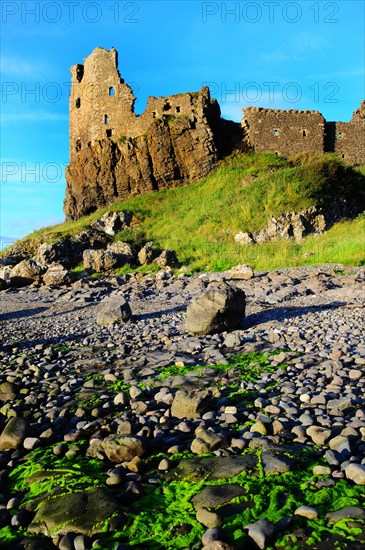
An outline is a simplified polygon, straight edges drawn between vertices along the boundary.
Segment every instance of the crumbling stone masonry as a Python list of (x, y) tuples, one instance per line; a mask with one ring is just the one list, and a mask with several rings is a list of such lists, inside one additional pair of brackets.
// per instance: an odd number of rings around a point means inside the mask
[(64, 210), (68, 218), (77, 218), (98, 208), (129, 196), (194, 182), (206, 176), (216, 168), (218, 160), (223, 153), (232, 151), (233, 141), (242, 141), (242, 129), (240, 124), (221, 120), (219, 105), (215, 99), (211, 99), (209, 89), (204, 86), (199, 92), (180, 94), (162, 98), (149, 97), (145, 111), (141, 116), (134, 113), (135, 98), (131, 89), (120, 76), (118, 69), (118, 56), (115, 48), (108, 51), (102, 48), (96, 48), (83, 65), (76, 65), (71, 68), (72, 84), (70, 99), (70, 165), (66, 171), (67, 188)]
[(294, 153), (305, 151), (316, 153), (323, 153), (324, 149), (325, 121), (324, 117), (317, 111), (280, 110), (266, 109), (255, 107), (244, 108), (244, 116), (242, 124), (246, 130), (248, 140), (252, 148), (257, 151), (272, 151), (281, 156), (286, 157)]
[(245, 137), (251, 148), (257, 151), (272, 151), (281, 156), (289, 156), (295, 153), (304, 152), (310, 152), (320, 154), (327, 152), (334, 152), (348, 164), (360, 164), (365, 162), (365, 102), (363, 101), (360, 106), (354, 113), (350, 122), (327, 122), (318, 111), (278, 110), (250, 107), (244, 109), (242, 124), (245, 131)]
[(280, 111), (250, 107), (245, 109), (242, 124), (222, 119), (218, 102), (210, 97), (209, 89), (205, 87), (197, 92), (179, 94), (167, 97), (149, 97), (144, 113), (138, 116), (134, 111), (135, 97), (131, 89), (120, 76), (118, 69), (118, 55), (115, 49), (97, 48), (85, 59), (84, 65), (78, 64), (71, 68), (72, 80), (70, 99), (70, 164), (66, 171), (66, 197), (64, 209), (67, 218), (74, 219), (129, 196), (192, 183), (208, 175), (216, 169), (218, 160), (234, 150), (270, 150), (284, 156), (303, 151), (318, 153), (334, 151), (348, 163), (365, 162), (364, 125), (365, 103), (357, 110), (349, 123), (327, 123), (321, 114), (315, 111)]

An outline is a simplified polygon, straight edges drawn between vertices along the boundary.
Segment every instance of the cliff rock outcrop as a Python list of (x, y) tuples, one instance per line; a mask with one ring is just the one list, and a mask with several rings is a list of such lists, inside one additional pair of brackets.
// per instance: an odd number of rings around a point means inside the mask
[(97, 47), (82, 65), (71, 67), (72, 81), (70, 100), (70, 165), (66, 171), (67, 188), (64, 210), (68, 218), (77, 218), (98, 208), (129, 196), (191, 183), (205, 177), (216, 168), (218, 159), (221, 155), (231, 151), (235, 142), (242, 141), (242, 129), (240, 124), (221, 120), (219, 105), (215, 99), (211, 99), (209, 89), (204, 86), (199, 92), (180, 94), (167, 97), (149, 97), (145, 111), (140, 116), (134, 113), (135, 98), (131, 89), (120, 76), (118, 69), (118, 56), (114, 47), (109, 51)]
[(123, 136), (117, 143), (107, 138), (99, 140), (93, 144), (89, 141), (66, 171), (67, 187), (65, 209), (66, 217), (75, 219), (100, 207), (130, 196), (191, 183), (204, 177), (217, 167), (218, 153), (214, 142), (213, 133), (204, 117), (194, 122), (186, 117), (172, 118), (163, 117), (154, 121), (144, 135), (133, 138)]

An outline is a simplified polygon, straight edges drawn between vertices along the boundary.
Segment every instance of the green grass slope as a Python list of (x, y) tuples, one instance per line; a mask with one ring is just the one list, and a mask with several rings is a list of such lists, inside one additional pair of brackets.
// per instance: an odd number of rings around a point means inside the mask
[(263, 228), (271, 216), (278, 216), (288, 211), (298, 212), (311, 205), (326, 207), (335, 201), (355, 202), (361, 212), (365, 207), (365, 167), (355, 168), (347, 166), (333, 154), (315, 156), (307, 154), (297, 155), (288, 159), (281, 158), (272, 153), (251, 153), (231, 156), (223, 161), (220, 168), (211, 176), (192, 185), (133, 197), (123, 202), (114, 204), (83, 218), (36, 231), (23, 240), (24, 245), (32, 247), (44, 241), (52, 241), (69, 234), (76, 234), (106, 211), (132, 210), (137, 218), (132, 228), (118, 235), (118, 239), (143, 243), (151, 240), (161, 247), (175, 249), (180, 261), (195, 270), (223, 270), (239, 263), (248, 263), (256, 269), (269, 269), (307, 264), (338, 263), (357, 265), (364, 265), (365, 231), (365, 217), (360, 215), (353, 221), (345, 220), (335, 225), (325, 235), (308, 237), (301, 242), (286, 241), (249, 246), (235, 245), (234, 236), (238, 231), (257, 231)]

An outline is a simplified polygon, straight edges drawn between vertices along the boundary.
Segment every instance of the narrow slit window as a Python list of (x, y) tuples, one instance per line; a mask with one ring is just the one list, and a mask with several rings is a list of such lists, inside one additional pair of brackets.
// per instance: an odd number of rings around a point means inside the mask
[(156, 118), (156, 112), (152, 112), (152, 117), (155, 118)]
[(275, 129), (273, 130), (274, 136), (278, 136), (279, 134), (279, 130)]
[(107, 124), (105, 125), (109, 124), (109, 119), (107, 114), (105, 114), (104, 117), (104, 124)]
[(343, 137), (342, 132), (338, 132), (338, 138), (342, 138)]
[(115, 90), (113, 86), (112, 86), (110, 87), (109, 88), (109, 96), (114, 96), (115, 94)]
[(79, 98), (77, 98), (75, 102), (75, 105), (77, 109), (79, 109), (81, 105), (81, 99)]
[(307, 137), (307, 132), (304, 128), (302, 131), (302, 135), (303, 137)]
[(78, 138), (76, 141), (75, 148), (76, 152), (79, 152), (80, 151), (82, 146), (81, 144), (81, 140)]

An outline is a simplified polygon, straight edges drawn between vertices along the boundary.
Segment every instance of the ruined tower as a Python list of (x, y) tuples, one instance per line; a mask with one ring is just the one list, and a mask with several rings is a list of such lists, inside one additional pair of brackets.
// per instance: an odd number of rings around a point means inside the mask
[(68, 218), (76, 218), (100, 207), (131, 195), (191, 183), (207, 175), (215, 169), (219, 155), (220, 140), (216, 137), (221, 119), (219, 106), (215, 99), (211, 99), (209, 89), (204, 86), (200, 91), (164, 97), (149, 97), (144, 113), (138, 116), (134, 111), (135, 97), (131, 89), (122, 79), (118, 70), (118, 55), (115, 49), (95, 48), (91, 55), (86, 58), (83, 65), (77, 64), (71, 68), (72, 84), (70, 99), (70, 164), (66, 172), (67, 189), (64, 210)]
[(108, 138), (116, 138), (116, 134), (127, 134), (134, 129), (135, 117), (133, 109), (135, 98), (131, 89), (120, 76), (118, 69), (118, 52), (113, 48), (109, 51), (102, 48), (96, 48), (92, 54), (85, 59), (84, 65), (77, 64), (71, 67), (70, 124), (70, 163), (74, 162), (82, 148), (90, 142), (93, 146), (97, 140)]

